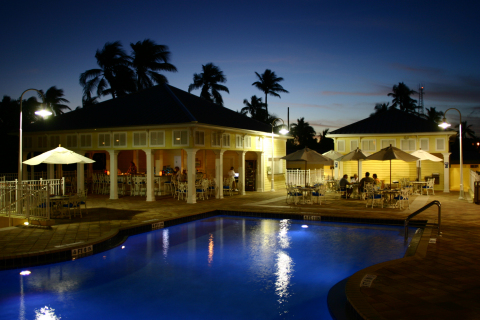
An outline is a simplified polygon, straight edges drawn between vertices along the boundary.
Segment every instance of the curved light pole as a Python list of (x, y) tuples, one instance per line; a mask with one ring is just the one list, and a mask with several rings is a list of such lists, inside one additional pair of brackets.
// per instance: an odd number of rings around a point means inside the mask
[[(273, 192), (275, 191), (274, 186), (274, 133), (273, 128), (274, 130), (274, 125), (278, 119), (282, 121), (282, 126), (284, 126), (285, 125), (283, 119), (279, 118), (277, 118), (273, 120), (271, 125), (272, 127), (272, 146), (271, 171), (271, 192)], [(287, 129), (283, 128), (278, 133), (285, 134), (289, 132)]]
[(446, 113), (450, 110), (455, 110), (459, 113), (460, 119), (459, 128), (459, 132), (460, 152), (460, 189), (459, 200), (463, 200), (464, 199), (463, 180), (463, 161), (462, 140), (462, 130), (461, 125), (462, 127), (461, 113), (458, 109), (454, 108), (448, 108), (444, 113), (443, 122), (439, 126), (445, 129), (451, 126), (451, 124), (447, 123), (446, 120)]
[[(18, 168), (17, 187), (17, 213), (21, 214), (22, 208), (21, 201), (18, 201), (21, 197), (21, 193), (18, 193), (18, 190), (22, 188), (23, 171), (22, 156), (23, 156), (22, 151), (22, 144), (23, 140), (22, 133), (22, 108), (23, 96), (26, 92), (31, 91), (35, 91), (41, 95), (45, 105), (45, 97), (42, 92), (36, 89), (26, 89), (21, 95), (20, 100), (20, 113), (19, 136), (19, 153)], [(50, 112), (45, 110), (41, 110), (34, 113), (40, 115), (43, 117), (53, 114)]]

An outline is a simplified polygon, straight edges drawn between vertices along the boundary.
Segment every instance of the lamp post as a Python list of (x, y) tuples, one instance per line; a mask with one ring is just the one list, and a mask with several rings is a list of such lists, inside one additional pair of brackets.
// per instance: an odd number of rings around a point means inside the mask
[[(23, 141), (22, 132), (22, 108), (23, 96), (26, 92), (31, 91), (37, 91), (42, 97), (44, 105), (45, 103), (45, 97), (42, 92), (36, 89), (26, 89), (22, 94), (20, 98), (20, 113), (19, 136), (19, 152), (18, 167), (17, 188), (17, 212), (19, 215), (22, 211), (22, 206), (21, 201), (18, 201), (21, 198), (22, 194), (21, 192), (18, 192), (18, 190), (22, 188), (23, 169), (22, 160), (22, 145)], [(50, 112), (45, 110), (41, 110), (34, 113), (43, 117), (53, 114)]]
[[(271, 168), (271, 192), (273, 192), (275, 191), (274, 186), (274, 133), (273, 128), (274, 130), (274, 125), (278, 119), (282, 121), (282, 126), (284, 126), (285, 125), (283, 119), (279, 118), (277, 118), (272, 121), (272, 149)], [(285, 134), (289, 132), (287, 129), (283, 128), (278, 133)]]
[(446, 113), (450, 110), (452, 109), (457, 111), (458, 112), (460, 117), (459, 130), (460, 153), (460, 189), (459, 200), (463, 200), (464, 199), (463, 178), (463, 161), (462, 140), (462, 130), (461, 126), (462, 126), (461, 114), (459, 110), (455, 108), (448, 108), (444, 113), (443, 122), (439, 126), (445, 129), (451, 126), (451, 124), (447, 123), (446, 120)]

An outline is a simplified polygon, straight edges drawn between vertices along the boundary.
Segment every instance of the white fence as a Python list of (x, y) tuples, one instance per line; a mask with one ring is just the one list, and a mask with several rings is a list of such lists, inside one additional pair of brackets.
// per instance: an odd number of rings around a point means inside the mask
[[(17, 189), (14, 187), (4, 185), (0, 187), (0, 214), (6, 217), (23, 217), (27, 219), (34, 218), (50, 219), (50, 206), (49, 193), (47, 192), (48, 186), (38, 190), (33, 190), (30, 188), (25, 188)], [(21, 212), (16, 211), (20, 203), (21, 205)]]
[[(61, 177), (58, 176), (57, 171), (55, 171), (55, 177), (56, 179), (60, 179), (63, 177), (75, 177), (77, 176), (76, 171), (62, 171), (61, 173)], [(15, 181), (18, 177), (18, 173), (0, 173), (0, 177), (5, 177), (6, 182), (7, 181)], [(43, 171), (39, 172), (34, 172), (34, 180), (46, 179), (47, 177), (47, 172)], [(28, 173), (27, 177), (30, 178), (32, 174)]]
[(474, 170), (470, 169), (470, 174), (469, 185), (470, 191), (473, 195), (474, 189), (474, 182), (479, 181), (480, 181), (480, 175), (478, 174)]
[[(33, 191), (42, 189), (48, 185), (49, 187), (49, 194), (60, 195), (65, 195), (65, 178), (57, 179), (41, 179), (39, 180), (23, 180), (21, 188)], [(17, 189), (18, 180), (13, 181), (6, 181), (1, 184), (4, 186), (10, 188)]]
[(299, 186), (305, 186), (306, 184), (313, 185), (317, 183), (320, 183), (324, 181), (324, 169), (305, 170), (301, 170), (295, 169), (297, 170), (287, 170), (285, 179), (287, 184), (291, 184)]

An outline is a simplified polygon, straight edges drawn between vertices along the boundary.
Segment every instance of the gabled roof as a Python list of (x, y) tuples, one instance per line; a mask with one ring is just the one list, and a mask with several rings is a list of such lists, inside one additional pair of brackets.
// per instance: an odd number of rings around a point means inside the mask
[(207, 101), (201, 98), (166, 84), (162, 84), (122, 97), (102, 102), (93, 106), (76, 110), (25, 126), (23, 131), (27, 132), (73, 130), (101, 128), (128, 127), (136, 127), (140, 126), (195, 123), (266, 132), (271, 132), (271, 126), (226, 108)]
[(346, 126), (330, 132), (329, 135), (344, 134), (381, 134), (414, 133), (440, 132), (445, 131), (436, 124), (436, 123), (422, 118), (416, 115), (395, 109), (390, 109), (390, 110), (383, 112)]

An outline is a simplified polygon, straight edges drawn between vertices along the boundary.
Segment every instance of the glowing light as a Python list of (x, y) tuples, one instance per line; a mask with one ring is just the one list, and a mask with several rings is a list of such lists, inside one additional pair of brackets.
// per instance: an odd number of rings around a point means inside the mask
[(28, 226), (29, 224), (29, 222), (24, 222), (24, 225)]
[(125, 249), (125, 246), (122, 246), (121, 249)]
[(302, 228), (308, 228), (308, 225), (302, 225)]
[(445, 129), (451, 126), (451, 124), (444, 122), (440, 124), (439, 123), (439, 127), (443, 127), (441, 128)]
[(45, 306), (44, 308), (40, 308), (40, 310), (35, 310), (35, 320), (58, 320), (62, 318), (55, 315), (55, 309)]
[(52, 115), (52, 112), (45, 110), (38, 110), (40, 111), (35, 111), (35, 114), (40, 116), (42, 117), (46, 117)]
[(21, 270), (20, 275), (26, 276), (24, 275), (30, 275), (31, 273), (31, 271), (25, 270), (23, 271), (22, 272)]

